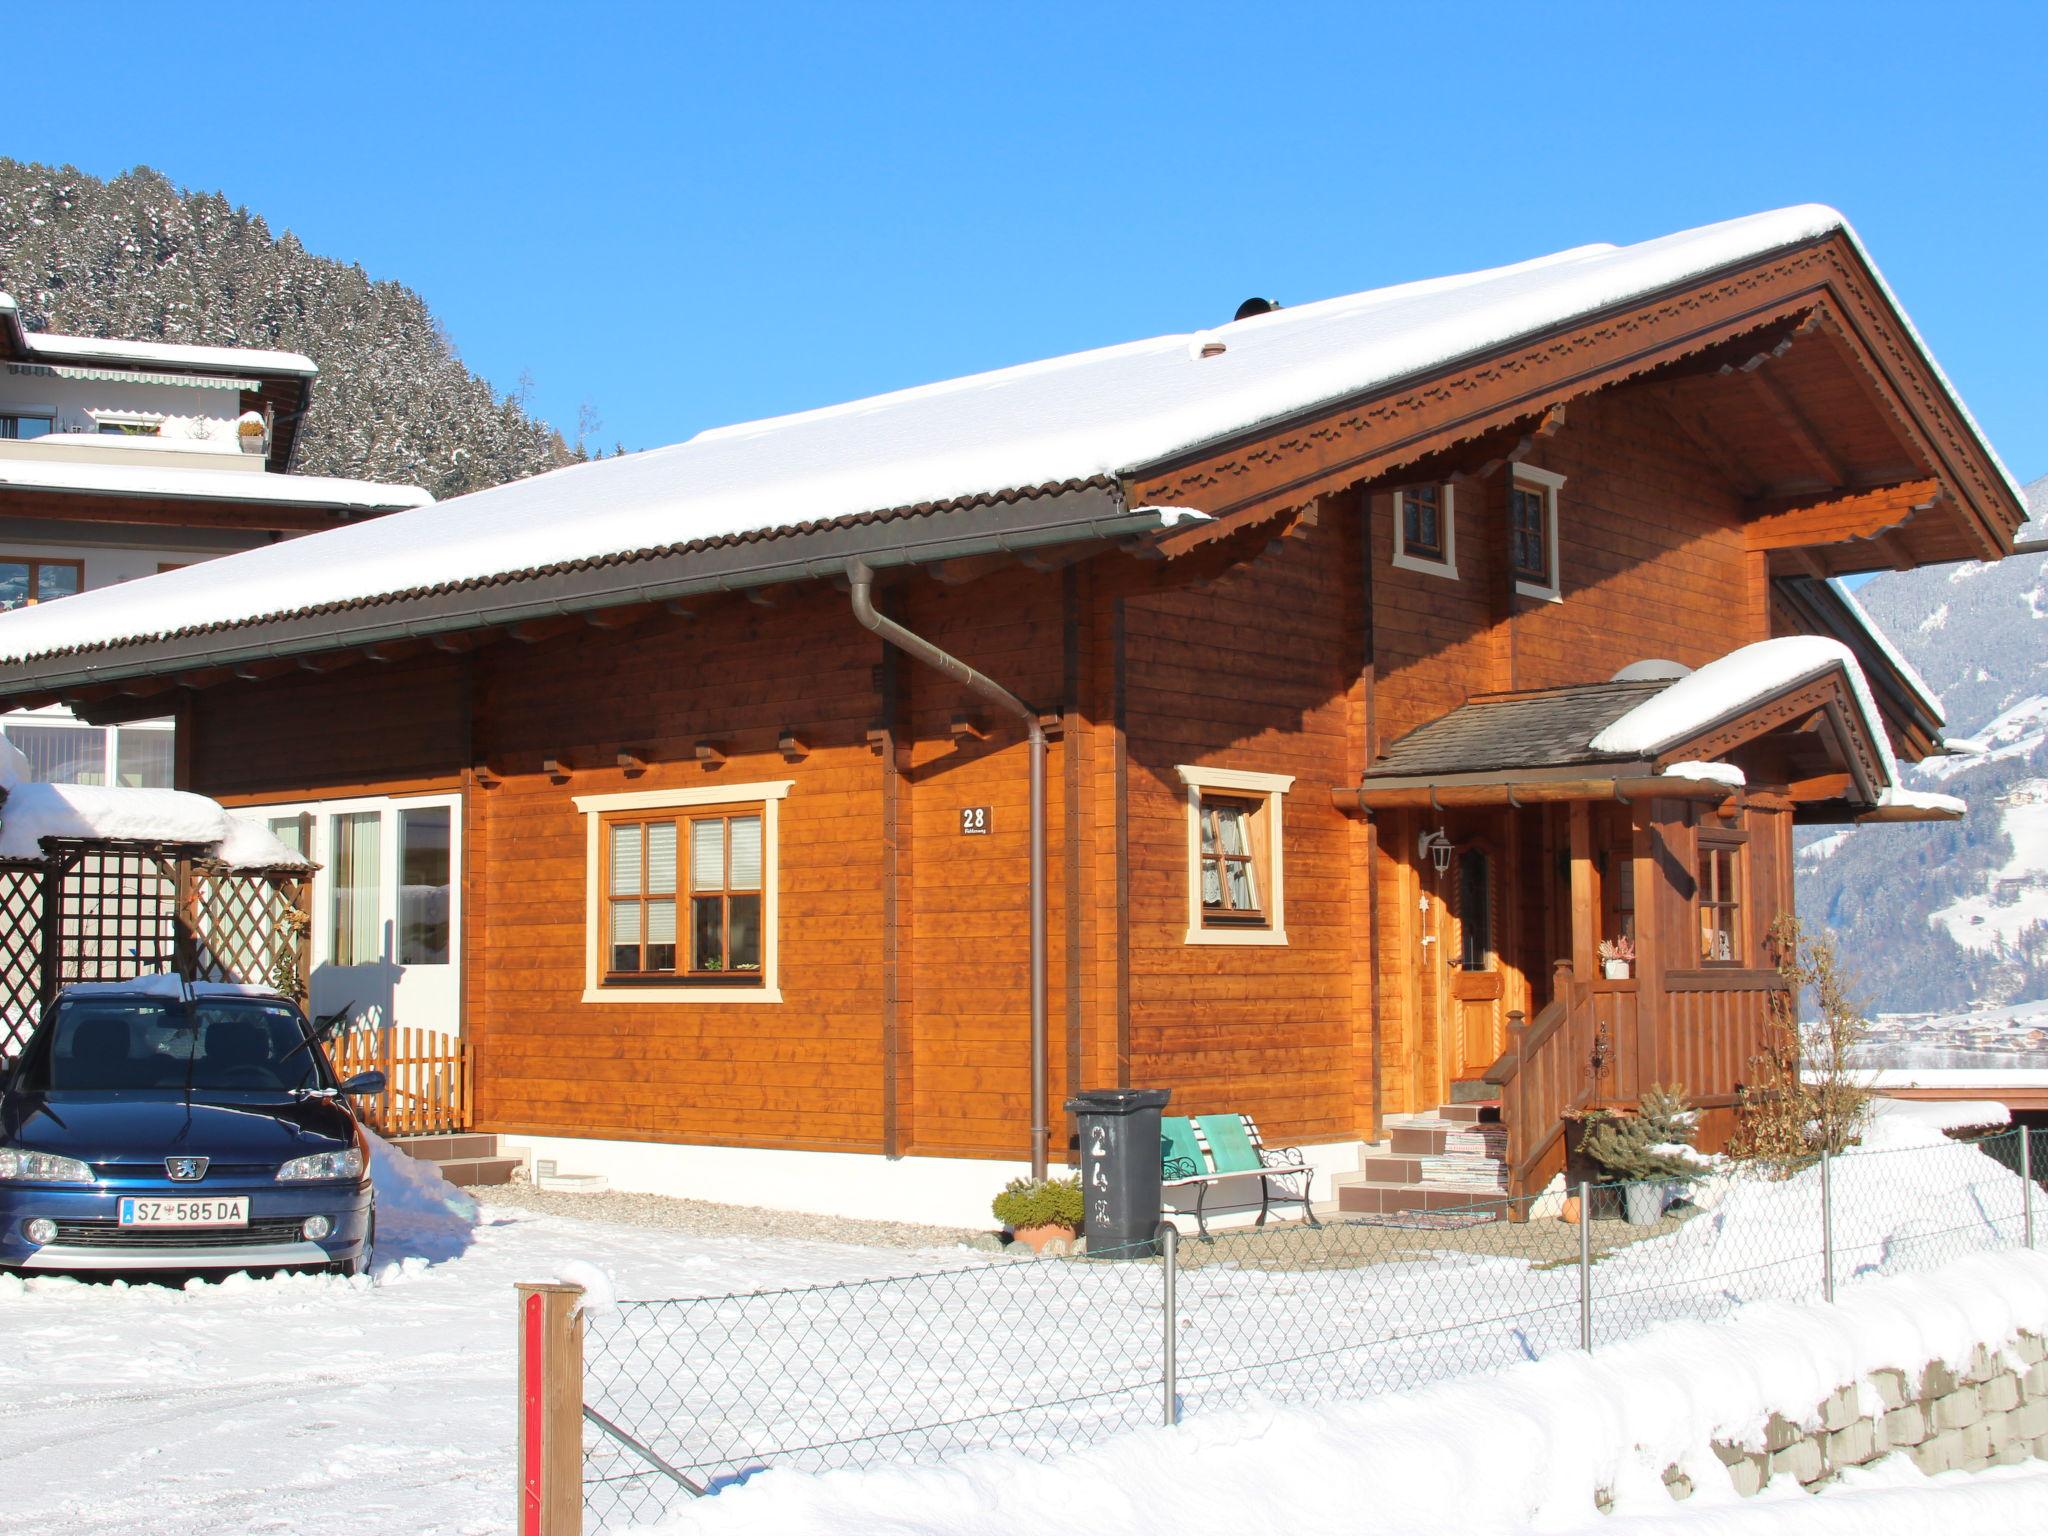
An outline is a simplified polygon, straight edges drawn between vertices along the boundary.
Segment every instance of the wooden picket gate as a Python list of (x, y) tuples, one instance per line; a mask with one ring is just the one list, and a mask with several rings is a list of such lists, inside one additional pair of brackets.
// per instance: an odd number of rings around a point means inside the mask
[(359, 1110), (387, 1137), (465, 1131), (472, 1125), (473, 1077), (469, 1044), (459, 1037), (417, 1027), (363, 1025), (347, 1029), (329, 1044), (329, 1057), (338, 1075), (344, 1079), (358, 1072), (381, 1071), (387, 1078), (383, 1093), (356, 1099)]

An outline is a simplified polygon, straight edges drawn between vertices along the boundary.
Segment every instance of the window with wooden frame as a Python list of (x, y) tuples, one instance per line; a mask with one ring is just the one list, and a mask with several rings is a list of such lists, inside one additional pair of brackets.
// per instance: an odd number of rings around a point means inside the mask
[(792, 781), (576, 797), (590, 827), (589, 930), (585, 1001), (779, 1001), (775, 954), (778, 808)]
[(1509, 561), (1518, 594), (1552, 602), (1561, 600), (1558, 540), (1558, 500), (1566, 477), (1522, 464), (1513, 468), (1508, 490)]
[(759, 807), (730, 806), (694, 813), (621, 812), (604, 818), (606, 984), (651, 981), (733, 986), (760, 985), (762, 974), (763, 816)]
[(1448, 482), (1404, 487), (1394, 492), (1394, 564), (1398, 567), (1442, 577), (1456, 578), (1455, 507), (1455, 487)]
[(77, 594), (83, 587), (83, 561), (75, 559), (51, 559), (32, 556), (0, 554), (0, 612)]
[(1696, 855), (1696, 899), (1700, 936), (1700, 960), (1703, 965), (1742, 965), (1746, 960), (1742, 915), (1742, 841), (1700, 834)]
[(1285, 944), (1282, 799), (1293, 783), (1292, 776), (1182, 766), (1177, 770), (1186, 789), (1188, 810), (1188, 922), (1186, 942), (1202, 944)]

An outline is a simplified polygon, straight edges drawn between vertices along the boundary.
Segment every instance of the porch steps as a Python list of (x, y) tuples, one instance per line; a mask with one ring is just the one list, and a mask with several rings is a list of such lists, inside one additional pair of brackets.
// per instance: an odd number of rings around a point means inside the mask
[(1346, 1214), (1388, 1215), (1444, 1211), (1505, 1199), (1508, 1190), (1505, 1157), (1506, 1136), (1497, 1101), (1446, 1104), (1433, 1113), (1389, 1117), (1386, 1151), (1369, 1151), (1361, 1173), (1339, 1175), (1333, 1180), (1339, 1212)]
[(495, 1135), (472, 1133), (454, 1133), (394, 1138), (392, 1145), (415, 1159), (432, 1165), (452, 1184), (471, 1187), (502, 1185), (512, 1182), (524, 1165), (523, 1158), (500, 1156)]

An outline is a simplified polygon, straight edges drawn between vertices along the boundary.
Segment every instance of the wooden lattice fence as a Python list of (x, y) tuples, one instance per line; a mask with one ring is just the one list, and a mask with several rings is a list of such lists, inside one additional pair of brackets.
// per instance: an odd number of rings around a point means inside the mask
[(303, 1000), (308, 976), (308, 876), (301, 872), (234, 872), (205, 857), (205, 849), (177, 845), (45, 840), (46, 861), (0, 861), (0, 1061), (13, 1059), (45, 1007), (63, 987), (79, 982), (124, 980), (174, 970), (198, 979), (269, 985)]

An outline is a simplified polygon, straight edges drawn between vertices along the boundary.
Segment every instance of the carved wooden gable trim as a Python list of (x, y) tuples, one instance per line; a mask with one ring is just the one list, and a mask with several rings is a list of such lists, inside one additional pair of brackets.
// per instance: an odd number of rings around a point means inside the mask
[(1869, 730), (1845, 672), (1840, 667), (1792, 687), (1660, 752), (1654, 760), (1659, 771), (1676, 762), (1713, 761), (1776, 730), (1798, 730), (1822, 715), (1863, 800), (1872, 804), (1887, 782), (1883, 751)]
[(1662, 369), (1775, 323), (1808, 321), (1826, 325), (1846, 347), (1910, 440), (1959, 499), (1970, 534), (1989, 557), (2005, 552), (2025, 514), (1846, 238), (1837, 234), (1785, 250), (1607, 315), (1402, 383), (1303, 420), (1138, 472), (1126, 488), (1131, 504), (1195, 506), (1237, 524), (1304, 504), (1318, 495), (1390, 473), (1427, 455), (1446, 453), (1535, 418), (1564, 401)]

